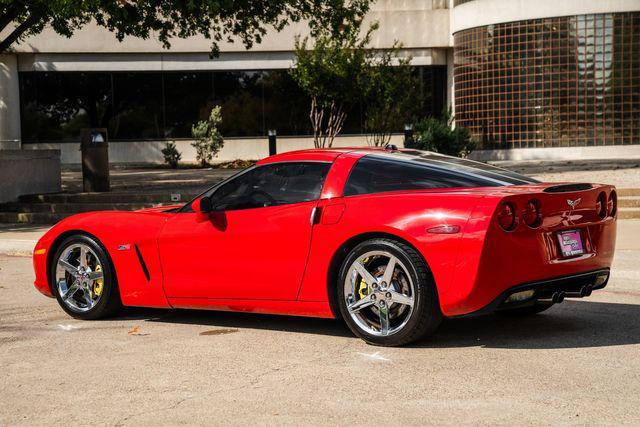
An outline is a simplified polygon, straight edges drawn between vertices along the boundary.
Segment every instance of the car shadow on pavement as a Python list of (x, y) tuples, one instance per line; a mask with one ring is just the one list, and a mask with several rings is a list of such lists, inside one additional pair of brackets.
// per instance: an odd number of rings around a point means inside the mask
[[(597, 302), (566, 301), (560, 305), (540, 314), (526, 317), (511, 317), (500, 315), (445, 320), (433, 337), (408, 346), (415, 348), (483, 347), (513, 349), (553, 349), (616, 346), (640, 343), (640, 305)], [(134, 319), (165, 323), (187, 324), (228, 328), (258, 329), (356, 338), (343, 321), (327, 319), (202, 310), (168, 310), (128, 308), (116, 320)]]
[(344, 322), (338, 320), (317, 318), (234, 312), (203, 310), (162, 310), (129, 308), (124, 311), (119, 319), (136, 319), (154, 322), (197, 325), (230, 328), (238, 328), (270, 330), (344, 337), (354, 337)]
[(432, 339), (416, 343), (418, 347), (444, 348), (480, 346), (493, 348), (526, 349), (554, 349), (614, 346), (640, 343), (640, 305), (582, 301), (566, 301), (538, 315), (523, 317), (506, 316), (497, 314), (483, 317), (446, 320)]

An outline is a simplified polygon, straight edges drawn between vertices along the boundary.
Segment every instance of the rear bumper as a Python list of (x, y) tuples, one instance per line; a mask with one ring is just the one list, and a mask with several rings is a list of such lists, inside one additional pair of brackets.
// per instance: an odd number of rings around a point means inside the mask
[[(490, 314), (496, 311), (515, 308), (523, 307), (535, 304), (539, 299), (549, 299), (554, 294), (558, 292), (563, 292), (570, 295), (580, 293), (581, 288), (588, 287), (593, 290), (603, 289), (608, 283), (610, 272), (610, 268), (604, 268), (596, 270), (521, 284), (507, 289), (491, 302), (480, 309), (463, 315), (451, 316), (451, 318), (461, 318), (472, 317)], [(510, 296), (517, 293), (532, 290), (534, 294), (526, 300), (519, 302), (512, 302), (508, 301)]]

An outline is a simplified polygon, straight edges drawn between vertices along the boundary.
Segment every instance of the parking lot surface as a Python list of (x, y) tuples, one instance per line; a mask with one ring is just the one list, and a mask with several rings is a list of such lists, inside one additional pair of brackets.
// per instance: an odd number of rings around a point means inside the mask
[(568, 300), (543, 314), (525, 319), (494, 317), (446, 321), (434, 338), (406, 348), (382, 348), (370, 346), (355, 338), (340, 321), (218, 312), (127, 309), (118, 317), (102, 321), (78, 321), (67, 316), (54, 301), (35, 291), (30, 257), (0, 255), (0, 424), (67, 424), (129, 425), (168, 424), (422, 424), (640, 424), (640, 222), (620, 222), (619, 243), (610, 286), (585, 300)]

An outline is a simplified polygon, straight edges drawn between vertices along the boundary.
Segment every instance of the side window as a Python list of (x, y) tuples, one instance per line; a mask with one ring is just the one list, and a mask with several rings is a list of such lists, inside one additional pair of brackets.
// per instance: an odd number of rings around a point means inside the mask
[(279, 163), (260, 166), (241, 175), (216, 189), (212, 196), (213, 207), (217, 210), (233, 210), (272, 206), (304, 202), (318, 199), (320, 195), (324, 181), (331, 165), (330, 163), (310, 162), (292, 162), (290, 163)]
[(389, 191), (443, 188), (491, 186), (495, 184), (453, 172), (439, 170), (414, 162), (375, 157), (374, 155), (368, 155), (361, 158), (352, 169), (344, 191), (344, 196), (376, 193)]

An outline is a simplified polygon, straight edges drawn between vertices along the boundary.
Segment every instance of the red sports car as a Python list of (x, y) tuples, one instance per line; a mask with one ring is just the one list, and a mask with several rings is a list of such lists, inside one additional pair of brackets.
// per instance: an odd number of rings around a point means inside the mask
[(55, 296), (66, 313), (81, 319), (97, 319), (114, 313), (121, 305), (169, 308), (191, 308), (343, 318), (355, 334), (373, 345), (403, 345), (434, 332), (444, 317), (461, 317), (496, 312), (520, 315), (538, 313), (567, 298), (582, 298), (607, 285), (616, 237), (616, 192), (613, 186), (587, 183), (546, 184), (484, 163), (413, 150), (391, 149), (321, 149), (290, 152), (272, 156), (214, 186), (189, 203), (130, 212), (95, 212), (76, 215), (58, 223), (38, 242), (34, 252), (35, 286), (46, 296)]

